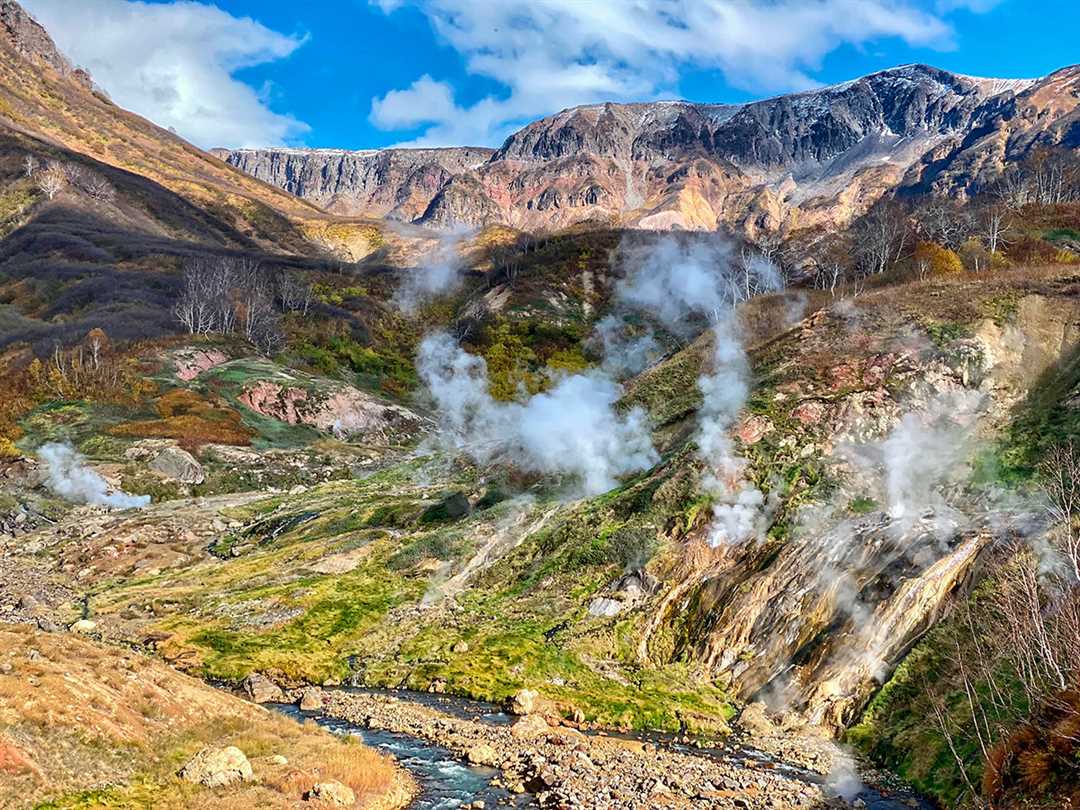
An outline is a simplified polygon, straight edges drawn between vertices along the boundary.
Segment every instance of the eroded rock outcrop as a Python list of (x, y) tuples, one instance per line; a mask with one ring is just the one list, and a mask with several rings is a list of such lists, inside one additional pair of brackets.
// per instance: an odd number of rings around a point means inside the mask
[(414, 436), (425, 426), (424, 420), (409, 409), (382, 401), (374, 396), (347, 385), (318, 390), (271, 380), (261, 380), (247, 384), (238, 398), (241, 403), (257, 413), (291, 424), (303, 424), (344, 437), (375, 443), (396, 443)]

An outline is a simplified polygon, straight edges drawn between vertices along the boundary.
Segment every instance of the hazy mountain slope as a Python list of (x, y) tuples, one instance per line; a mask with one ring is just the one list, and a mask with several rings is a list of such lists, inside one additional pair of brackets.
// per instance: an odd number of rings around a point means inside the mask
[[(996, 178), (1005, 164), (1022, 159), (1037, 145), (1077, 146), (1077, 68), (1067, 68), (1041, 80), (1017, 81), (974, 78), (913, 64), (830, 87), (742, 105), (711, 105), (682, 102), (595, 105), (569, 109), (530, 124), (514, 134), (483, 165), (454, 173), (433, 190), (428, 182), (418, 188), (408, 170), (369, 172), (351, 179), (338, 168), (346, 154), (369, 166), (376, 164), (426, 164), (430, 151), (389, 150), (385, 153), (304, 153), (302, 174), (332, 180), (334, 205), (347, 198), (359, 210), (407, 218), (422, 192), (431, 190), (430, 203), (418, 220), (442, 225), (502, 222), (525, 229), (560, 227), (586, 220), (637, 227), (713, 229), (723, 224), (754, 234), (757, 230), (845, 224), (884, 194), (899, 189), (922, 189), (957, 195), (969, 194)], [(299, 154), (259, 150), (258, 160), (243, 152), (227, 153), (228, 161), (323, 205), (326, 183), (298, 182), (285, 167), (301, 161)], [(408, 199), (411, 206), (388, 210), (385, 200)], [(441, 172), (425, 174), (425, 180), (436, 180), (453, 167), (444, 161)]]

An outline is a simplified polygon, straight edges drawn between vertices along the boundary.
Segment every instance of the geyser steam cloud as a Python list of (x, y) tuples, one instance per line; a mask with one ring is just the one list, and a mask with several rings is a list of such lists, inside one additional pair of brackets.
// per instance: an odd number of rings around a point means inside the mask
[(595, 372), (562, 377), (550, 391), (532, 396), (524, 402), (499, 402), (490, 395), (485, 360), (463, 351), (448, 334), (438, 333), (427, 336), (419, 347), (418, 368), (439, 409), (444, 435), (480, 463), (503, 458), (523, 469), (546, 474), (570, 474), (579, 479), (586, 494), (597, 494), (615, 487), (619, 477), (650, 468), (659, 458), (652, 444), (645, 413), (637, 407), (621, 414), (615, 406), (622, 393), (619, 385), (603, 373)]
[(697, 238), (690, 241), (671, 237), (625, 250), (622, 257), (631, 267), (616, 292), (619, 301), (654, 315), (674, 334), (685, 336), (692, 334), (694, 318), (704, 318), (712, 324), (713, 350), (708, 369), (697, 381), (704, 399), (699, 412), (698, 451), (709, 468), (702, 482), (704, 490), (713, 497), (713, 522), (709, 536), (710, 545), (741, 542), (764, 532), (767, 520), (765, 496), (743, 478), (744, 462), (736, 452), (729, 433), (749, 393), (749, 364), (739, 336), (735, 305), (758, 294), (780, 289), (783, 283), (776, 266), (763, 257), (745, 252), (737, 257), (728, 241), (718, 236), (708, 239)]
[(48, 469), (46, 484), (56, 494), (70, 501), (120, 509), (146, 507), (151, 501), (150, 496), (136, 496), (111, 489), (106, 480), (85, 464), (85, 460), (69, 444), (49, 443), (38, 449), (38, 456), (46, 462)]

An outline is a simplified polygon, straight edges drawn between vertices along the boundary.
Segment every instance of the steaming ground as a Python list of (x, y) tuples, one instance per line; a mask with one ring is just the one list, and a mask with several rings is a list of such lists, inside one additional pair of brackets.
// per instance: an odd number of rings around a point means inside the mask
[(87, 466), (83, 457), (68, 444), (50, 443), (39, 448), (38, 456), (46, 462), (48, 470), (46, 484), (55, 494), (71, 502), (121, 509), (142, 508), (150, 505), (151, 497), (133, 495), (114, 489), (96, 472)]
[(465, 352), (449, 334), (437, 333), (424, 338), (419, 351), (418, 369), (437, 406), (443, 440), (481, 464), (497, 460), (527, 471), (554, 476), (572, 475), (585, 495), (595, 495), (614, 488), (621, 477), (650, 468), (660, 459), (652, 443), (645, 412), (638, 407), (621, 414), (614, 407), (622, 395), (622, 387), (601, 371), (561, 377), (551, 389), (518, 402), (499, 402), (490, 395), (485, 360)]

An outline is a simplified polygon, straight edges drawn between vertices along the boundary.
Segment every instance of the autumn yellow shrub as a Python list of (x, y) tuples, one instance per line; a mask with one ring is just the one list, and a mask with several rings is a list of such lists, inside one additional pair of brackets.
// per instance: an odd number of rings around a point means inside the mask
[(953, 251), (932, 242), (923, 242), (917, 244), (914, 253), (914, 261), (916, 269), (920, 277), (944, 275), (959, 273), (963, 271), (964, 267), (960, 257)]

